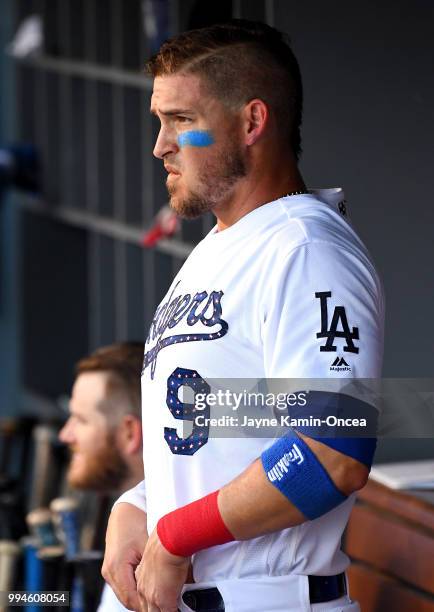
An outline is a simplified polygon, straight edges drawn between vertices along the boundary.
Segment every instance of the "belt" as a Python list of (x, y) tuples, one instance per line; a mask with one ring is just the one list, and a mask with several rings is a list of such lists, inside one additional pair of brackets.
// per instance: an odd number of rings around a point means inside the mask
[[(341, 597), (347, 593), (345, 573), (331, 576), (308, 576), (309, 588), (309, 595), (311, 604), (328, 602)], [(184, 603), (196, 612), (221, 612), (225, 611), (224, 602), (219, 590), (215, 588), (199, 589), (186, 591), (182, 596)]]

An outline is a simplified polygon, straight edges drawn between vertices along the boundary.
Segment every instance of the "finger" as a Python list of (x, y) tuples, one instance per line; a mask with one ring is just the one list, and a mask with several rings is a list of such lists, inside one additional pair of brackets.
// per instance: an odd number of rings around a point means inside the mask
[(126, 609), (131, 610), (135, 612), (147, 612), (146, 608), (142, 609), (142, 607), (138, 595), (136, 591), (126, 591), (125, 589), (117, 590), (113, 589), (115, 594), (118, 599)]
[(139, 594), (138, 593), (139, 607), (139, 612), (150, 612), (150, 608), (144, 597), (143, 597)]
[(147, 603), (146, 602), (143, 598), (139, 598), (140, 604), (139, 612), (150, 612), (150, 608), (149, 608)]
[(140, 602), (137, 591), (137, 585), (135, 580), (133, 567), (127, 566), (115, 573), (111, 572), (110, 577), (112, 579), (107, 580), (115, 593), (116, 596), (119, 600), (128, 610), (141, 611)]
[(147, 602), (147, 611), (143, 611), (146, 612), (180, 612), (178, 607), (176, 603), (173, 607), (173, 605), (168, 604), (160, 602), (159, 603), (159, 604)]
[(142, 608), (136, 591), (130, 592), (123, 591), (123, 595), (119, 596), (115, 591), (117, 597), (124, 607), (135, 612), (147, 612), (147, 608)]
[(135, 569), (134, 571), (134, 575), (136, 583), (137, 584), (139, 580), (143, 566), (143, 558), (142, 560), (139, 564)]

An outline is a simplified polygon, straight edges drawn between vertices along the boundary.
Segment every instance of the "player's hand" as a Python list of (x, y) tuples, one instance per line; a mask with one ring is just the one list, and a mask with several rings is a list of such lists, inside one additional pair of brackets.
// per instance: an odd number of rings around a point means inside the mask
[(190, 565), (190, 557), (181, 557), (173, 555), (164, 548), (160, 541), (156, 529), (150, 536), (144, 551), (142, 559), (136, 570), (137, 589), (142, 607), (140, 612), (178, 612), (178, 599), (183, 586), (187, 581)]
[(137, 612), (141, 610), (135, 577), (135, 571), (142, 558), (143, 553), (148, 537), (146, 527), (146, 513), (129, 503), (120, 503), (113, 508), (109, 519), (106, 536), (106, 546), (104, 560), (101, 573), (106, 582), (110, 585), (117, 597), (126, 608)]

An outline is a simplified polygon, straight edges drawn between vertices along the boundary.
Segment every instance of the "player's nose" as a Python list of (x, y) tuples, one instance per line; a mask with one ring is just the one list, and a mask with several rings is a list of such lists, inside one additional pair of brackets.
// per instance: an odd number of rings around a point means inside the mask
[(62, 428), (59, 432), (58, 436), (59, 440), (65, 444), (70, 444), (73, 442), (74, 438), (73, 427), (71, 422), (69, 418)]
[(154, 156), (159, 159), (163, 159), (167, 154), (176, 153), (179, 147), (176, 141), (176, 136), (171, 131), (161, 128), (158, 135), (153, 151)]

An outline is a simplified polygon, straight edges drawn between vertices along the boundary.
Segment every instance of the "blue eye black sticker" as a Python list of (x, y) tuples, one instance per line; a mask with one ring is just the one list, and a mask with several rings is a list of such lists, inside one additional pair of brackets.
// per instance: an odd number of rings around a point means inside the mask
[(177, 140), (178, 144), (181, 148), (185, 146), (204, 147), (210, 146), (214, 143), (214, 139), (210, 131), (203, 130), (192, 130), (183, 132), (179, 135)]

